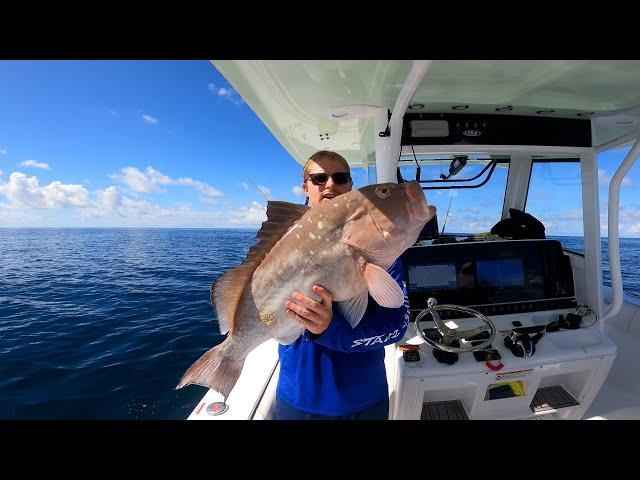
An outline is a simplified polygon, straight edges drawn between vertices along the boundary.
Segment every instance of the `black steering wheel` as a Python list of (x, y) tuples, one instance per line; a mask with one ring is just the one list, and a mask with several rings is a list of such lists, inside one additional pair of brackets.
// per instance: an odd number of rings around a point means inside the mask
[[(495, 338), (496, 332), (496, 328), (492, 321), (481, 313), (473, 309), (467, 307), (456, 305), (437, 305), (436, 299), (432, 297), (427, 300), (428, 308), (424, 309), (416, 316), (415, 323), (416, 331), (427, 344), (434, 348), (448, 352), (455, 353), (471, 352), (484, 349), (489, 346)], [(469, 330), (464, 330), (452, 329), (446, 326), (437, 312), (439, 310), (452, 310), (462, 312), (478, 318), (483, 321), (485, 325)], [(420, 327), (419, 323), (427, 314), (431, 314), (437, 330), (442, 336), (441, 340), (437, 342), (427, 337)], [(485, 331), (489, 332), (489, 338), (477, 346), (457, 347), (453, 343), (463, 339), (471, 338)]]

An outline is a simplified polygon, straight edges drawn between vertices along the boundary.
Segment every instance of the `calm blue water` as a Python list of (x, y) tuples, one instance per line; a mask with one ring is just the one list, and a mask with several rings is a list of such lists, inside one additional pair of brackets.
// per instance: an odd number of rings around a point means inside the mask
[[(640, 297), (640, 239), (636, 238), (622, 238), (620, 241), (620, 249), (622, 280), (625, 293)], [(570, 250), (584, 254), (584, 242), (582, 237), (556, 237), (550, 236), (546, 238), (559, 240), (564, 248)], [(610, 267), (608, 259), (608, 238), (601, 238), (601, 246), (603, 277), (603, 283), (608, 286), (611, 286), (610, 277)]]
[[(256, 230), (111, 229), (0, 229), (0, 419), (185, 419), (206, 391), (204, 387), (192, 386), (176, 391), (174, 387), (185, 370), (205, 351), (221, 341), (209, 297), (210, 283), (229, 268), (240, 263), (254, 240)], [(623, 239), (621, 245), (625, 290), (640, 296), (640, 282), (636, 265), (640, 264), (640, 239)], [(583, 251), (581, 237), (556, 237), (569, 249)], [(604, 270), (607, 283), (609, 270), (605, 261)], [(606, 238), (602, 247), (606, 255)]]
[(204, 387), (190, 386), (175, 392), (174, 388), (182, 374), (204, 351), (221, 341), (209, 297), (210, 283), (227, 269), (240, 263), (253, 242), (255, 230), (114, 229), (0, 229), (0, 419), (46, 418), (137, 419), (185, 419), (206, 391)]

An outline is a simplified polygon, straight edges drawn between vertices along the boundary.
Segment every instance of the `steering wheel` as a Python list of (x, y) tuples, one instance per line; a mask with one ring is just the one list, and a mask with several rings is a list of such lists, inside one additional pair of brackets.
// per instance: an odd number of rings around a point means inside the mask
[[(473, 309), (467, 307), (456, 305), (437, 305), (436, 299), (432, 297), (427, 300), (428, 307), (420, 312), (415, 319), (415, 327), (417, 332), (426, 343), (432, 347), (443, 351), (455, 353), (472, 352), (477, 350), (481, 350), (489, 346), (494, 339), (496, 334), (496, 328), (492, 321), (481, 313)], [(451, 310), (463, 312), (478, 318), (483, 321), (485, 325), (469, 330), (463, 331), (447, 327), (437, 312), (439, 310)], [(419, 323), (423, 317), (429, 314), (432, 315), (435, 326), (442, 336), (441, 342), (436, 342), (428, 338), (420, 328)], [(454, 347), (453, 343), (462, 339), (470, 338), (488, 330), (490, 334), (488, 339), (479, 345), (475, 346), (461, 347)]]

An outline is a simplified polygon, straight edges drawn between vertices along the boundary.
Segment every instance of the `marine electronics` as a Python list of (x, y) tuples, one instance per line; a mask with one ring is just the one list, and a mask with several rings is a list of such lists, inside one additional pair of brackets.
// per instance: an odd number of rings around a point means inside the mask
[[(560, 243), (556, 240), (520, 240), (516, 241), (503, 241), (465, 242), (411, 247), (401, 256), (412, 315), (427, 307), (427, 300), (431, 297), (437, 298), (438, 303), (469, 306), (485, 315), (498, 315), (536, 311), (575, 308), (574, 285), (569, 257), (564, 255)], [(441, 318), (459, 318), (465, 314), (449, 310), (441, 312)]]
[(458, 145), (462, 144), (495, 145), (534, 145), (588, 147), (592, 147), (591, 123), (589, 119), (579, 118), (559, 118), (516, 115), (448, 113), (413, 113), (409, 112), (404, 115), (401, 145)]

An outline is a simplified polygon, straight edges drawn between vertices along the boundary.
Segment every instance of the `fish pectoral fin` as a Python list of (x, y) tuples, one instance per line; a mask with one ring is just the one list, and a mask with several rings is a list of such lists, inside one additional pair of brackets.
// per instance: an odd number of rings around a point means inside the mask
[(337, 302), (338, 309), (339, 311), (351, 326), (353, 329), (357, 326), (364, 315), (368, 304), (368, 294), (366, 290), (359, 295), (344, 301)]
[(400, 308), (404, 303), (404, 293), (393, 277), (386, 271), (380, 267), (371, 263), (367, 263), (364, 272), (364, 278), (367, 284), (369, 292), (374, 300), (380, 305), (387, 308)]

